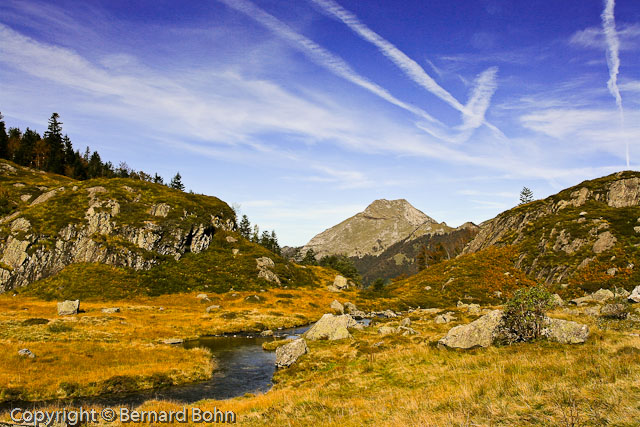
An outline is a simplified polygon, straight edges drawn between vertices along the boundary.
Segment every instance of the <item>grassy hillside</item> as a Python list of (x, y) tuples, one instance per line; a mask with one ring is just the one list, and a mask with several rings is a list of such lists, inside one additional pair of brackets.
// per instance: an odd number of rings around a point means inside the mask
[[(287, 261), (264, 248), (239, 237), (234, 233), (220, 232), (215, 234), (209, 249), (197, 254), (188, 253), (178, 261), (169, 258), (149, 270), (137, 271), (133, 269), (94, 263), (72, 264), (54, 276), (35, 282), (24, 289), (22, 293), (47, 299), (120, 299), (143, 295), (152, 296), (175, 293), (196, 291), (222, 293), (232, 290), (239, 291), (257, 291), (275, 286), (274, 284), (257, 277), (256, 258), (265, 256), (274, 260), (275, 266), (273, 270), (278, 276), (283, 286), (290, 288), (314, 286), (321, 283), (311, 269), (305, 269)], [(226, 242), (226, 237), (233, 234), (239, 239), (237, 243)], [(230, 253), (234, 247), (240, 252), (234, 256)]]
[[(16, 287), (16, 291), (49, 299), (119, 299), (142, 295), (150, 296), (181, 292), (204, 291), (219, 293), (235, 290), (255, 291), (276, 286), (292, 288), (327, 282), (318, 278), (312, 269), (302, 268), (243, 238), (233, 231), (236, 216), (226, 203), (215, 197), (187, 193), (149, 182), (124, 178), (77, 181), (62, 176), (36, 171), (0, 160), (0, 204), (3, 208), (0, 227), (0, 282), (9, 275), (17, 275), (29, 285), (25, 287)], [(270, 257), (276, 265), (269, 269), (279, 277), (280, 286), (259, 277), (256, 258)]]
[(525, 273), (513, 266), (518, 256), (518, 251), (513, 245), (505, 247), (491, 247), (475, 254), (468, 254), (436, 264), (409, 278), (397, 281), (388, 286), (384, 292), (388, 295), (396, 298), (401, 306), (409, 306), (434, 307), (453, 306), (460, 300), (466, 303), (498, 304), (520, 287), (534, 285), (535, 281), (531, 280)]

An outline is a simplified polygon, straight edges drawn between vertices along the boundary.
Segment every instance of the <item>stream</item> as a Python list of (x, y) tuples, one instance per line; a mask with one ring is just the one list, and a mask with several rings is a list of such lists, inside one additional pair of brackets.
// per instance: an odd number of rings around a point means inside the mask
[[(203, 337), (195, 340), (186, 341), (183, 345), (187, 349), (199, 347), (209, 348), (217, 365), (210, 380), (183, 385), (124, 394), (33, 402), (8, 402), (0, 403), (0, 411), (18, 407), (25, 409), (32, 409), (52, 405), (72, 407), (99, 405), (107, 407), (136, 407), (149, 400), (168, 400), (188, 404), (207, 399), (223, 400), (243, 395), (247, 393), (264, 393), (272, 387), (272, 378), (275, 371), (275, 351), (264, 351), (261, 346), (264, 342), (274, 340), (274, 337), (264, 337), (244, 333), (235, 335)], [(307, 325), (300, 327), (273, 331), (276, 339), (297, 338), (313, 325)], [(365, 319), (359, 322), (368, 326), (370, 319)]]

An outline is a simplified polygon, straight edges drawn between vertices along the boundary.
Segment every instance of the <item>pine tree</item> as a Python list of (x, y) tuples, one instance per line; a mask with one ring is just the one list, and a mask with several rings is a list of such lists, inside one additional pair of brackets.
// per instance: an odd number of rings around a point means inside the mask
[(182, 182), (180, 173), (178, 171), (175, 176), (172, 179), (169, 185), (170, 188), (176, 189), (181, 191), (185, 191), (185, 187)]
[(88, 163), (87, 174), (90, 179), (101, 177), (103, 174), (103, 165), (99, 153), (96, 151), (94, 151), (90, 158)]
[(59, 117), (58, 113), (53, 113), (48, 123), (48, 128), (45, 134), (45, 140), (47, 144), (49, 153), (48, 152), (47, 171), (62, 174), (64, 171), (64, 162), (65, 158), (64, 153), (64, 146), (62, 134), (62, 129), (61, 125), (64, 123), (58, 121)]
[(275, 254), (281, 255), (281, 249), (279, 245), (275, 230), (272, 230), (270, 237), (271, 248), (272, 252), (277, 253)]
[(164, 184), (164, 181), (162, 177), (156, 173), (155, 174), (153, 178), (153, 182), (157, 184)]
[(259, 227), (256, 223), (253, 227), (253, 232), (252, 232), (250, 240), (255, 243), (258, 243), (259, 241)]
[(21, 165), (30, 167), (33, 166), (34, 160), (34, 153), (36, 145), (41, 139), (40, 135), (36, 132), (28, 128), (27, 128), (22, 136), (19, 148), (15, 155), (15, 162)]
[(249, 220), (248, 219), (247, 215), (243, 215), (241, 220), (238, 226), (238, 231), (240, 235), (247, 239), (250, 239), (251, 235), (251, 225)]
[(523, 188), (520, 193), (520, 205), (528, 203), (532, 201), (533, 201), (533, 192), (527, 187), (523, 187)]
[(2, 114), (0, 112), (0, 158), (7, 158), (8, 150), (8, 145), (9, 139), (6, 131), (5, 122), (4, 122)]

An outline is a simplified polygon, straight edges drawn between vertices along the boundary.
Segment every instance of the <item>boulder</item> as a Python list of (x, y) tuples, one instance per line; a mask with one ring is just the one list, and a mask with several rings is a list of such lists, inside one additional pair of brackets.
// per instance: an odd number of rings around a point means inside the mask
[(342, 326), (338, 326), (332, 331), (328, 337), (328, 340), (332, 341), (335, 340), (339, 340), (351, 338), (351, 334), (348, 331), (346, 327)]
[(303, 336), (309, 340), (328, 340), (343, 339), (344, 333), (343, 328), (345, 329), (354, 327), (357, 323), (349, 314), (339, 315), (335, 315), (328, 313), (322, 316)]
[(25, 348), (18, 351), (18, 355), (22, 357), (34, 359), (36, 356), (28, 349)]
[(599, 290), (592, 294), (591, 297), (594, 301), (603, 303), (608, 300), (614, 298), (614, 294), (611, 290), (605, 289), (599, 289)]
[(234, 248), (232, 250), (232, 255), (234, 255), (234, 256), (239, 254), (240, 251), (238, 250), (240, 249)]
[(225, 240), (229, 243), (236, 243), (237, 241), (237, 239), (231, 236), (227, 236)]
[(590, 334), (588, 326), (576, 322), (558, 319), (549, 318), (545, 321), (546, 325), (542, 331), (542, 335), (548, 339), (563, 344), (575, 344), (584, 343)]
[(439, 315), (434, 318), (434, 322), (437, 324), (441, 324), (448, 323), (456, 319), (453, 312), (446, 312), (446, 313)]
[(219, 309), (220, 309), (220, 305), (210, 305), (212, 306), (208, 306), (205, 311), (207, 312), (205, 313), (210, 313)]
[(390, 310), (385, 310), (382, 314), (384, 317), (389, 318), (394, 318), (399, 316), (394, 312), (395, 311)]
[(196, 295), (196, 298), (202, 301), (210, 301), (208, 295), (203, 293)]
[(334, 287), (340, 290), (344, 290), (348, 288), (349, 286), (348, 280), (344, 277), (340, 275), (336, 275), (333, 284)]
[(268, 329), (261, 332), (260, 335), (262, 337), (270, 337), (274, 335), (274, 332), (272, 330)]
[(119, 307), (113, 307), (109, 308), (105, 308), (101, 309), (101, 312), (104, 313), (110, 314), (114, 313), (118, 313), (121, 311)]
[(65, 300), (67, 301), (57, 303), (57, 308), (58, 314), (59, 316), (70, 315), (74, 315), (78, 313), (79, 309), (79, 304), (80, 304), (79, 300), (71, 301), (73, 300)]
[(344, 313), (348, 314), (352, 314), (354, 312), (358, 311), (357, 307), (352, 303), (347, 301), (347, 302), (344, 303)]
[(626, 305), (622, 303), (614, 303), (612, 304), (608, 304), (604, 305), (600, 311), (600, 316), (602, 317), (614, 319), (623, 319), (627, 318), (628, 314), (628, 310)]
[(257, 267), (258, 269), (263, 270), (261, 269), (271, 268), (275, 267), (275, 264), (273, 260), (267, 257), (261, 257), (256, 259)]
[(636, 286), (631, 293), (628, 298), (629, 301), (633, 303), (640, 303), (640, 286)]
[(411, 319), (407, 317), (408, 318), (405, 318), (401, 321), (400, 326), (405, 327), (409, 327), (411, 324)]
[(330, 304), (330, 308), (339, 314), (344, 314), (344, 307), (341, 303), (336, 300), (335, 300)]
[(266, 269), (260, 270), (257, 277), (265, 280), (269, 282), (275, 283), (279, 285), (281, 284), (279, 277), (273, 272), (269, 270)]
[(500, 310), (493, 310), (487, 314), (468, 324), (454, 327), (448, 332), (446, 336), (439, 340), (439, 344), (449, 347), (467, 349), (477, 347), (487, 347), (493, 344), (495, 340), (500, 337), (502, 328), (503, 312)]
[(281, 346), (276, 349), (276, 359), (275, 364), (277, 368), (282, 368), (289, 367), (298, 360), (298, 358), (309, 351), (305, 340), (301, 338), (295, 340), (290, 343)]

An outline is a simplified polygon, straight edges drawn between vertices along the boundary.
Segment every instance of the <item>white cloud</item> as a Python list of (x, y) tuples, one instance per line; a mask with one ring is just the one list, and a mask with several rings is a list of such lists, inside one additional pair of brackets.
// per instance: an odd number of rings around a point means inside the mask
[[(574, 46), (585, 48), (594, 48), (602, 50), (606, 49), (607, 43), (603, 29), (600, 27), (591, 27), (578, 31), (571, 36), (569, 43)], [(630, 24), (628, 25), (622, 25), (617, 31), (620, 42), (620, 50), (625, 51), (632, 51), (640, 48), (640, 24)]]
[[(372, 30), (366, 25), (360, 21), (358, 17), (332, 0), (310, 0), (325, 11), (337, 18), (363, 39), (376, 46), (380, 52), (395, 64), (413, 81), (451, 106), (462, 113), (463, 123), (460, 129), (464, 131), (473, 130), (485, 122), (484, 116), (497, 86), (495, 80), (498, 67), (492, 67), (481, 74), (476, 81), (476, 85), (468, 103), (464, 106), (452, 95), (438, 84), (420, 65), (391, 43)], [(447, 140), (466, 140), (471, 135), (465, 131), (455, 137), (444, 138)], [(502, 133), (493, 125), (488, 125), (491, 129), (500, 134)], [(433, 130), (427, 130), (431, 134), (435, 136), (442, 134)], [(424, 126), (425, 130), (431, 126)]]
[(243, 13), (289, 42), (297, 49), (301, 51), (317, 64), (350, 82), (403, 109), (431, 122), (438, 123), (436, 119), (421, 109), (398, 99), (385, 89), (355, 72), (344, 60), (330, 52), (311, 40), (297, 33), (284, 23), (247, 0), (218, 0), (229, 7)]

